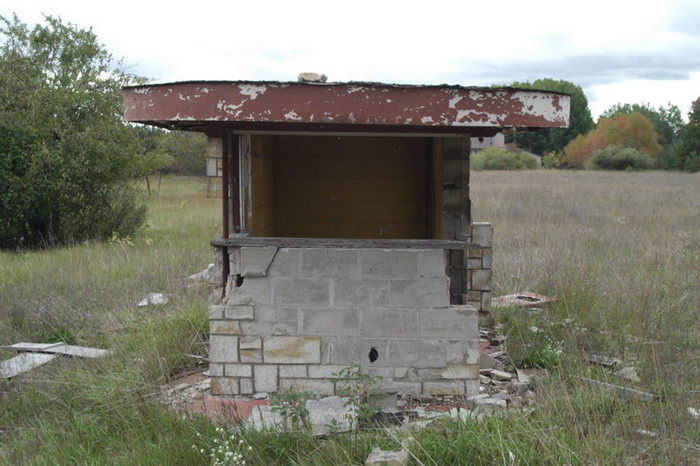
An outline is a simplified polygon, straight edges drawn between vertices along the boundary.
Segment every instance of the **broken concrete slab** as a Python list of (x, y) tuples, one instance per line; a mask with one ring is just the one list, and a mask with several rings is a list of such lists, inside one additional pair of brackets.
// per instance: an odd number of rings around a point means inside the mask
[(531, 368), (529, 369), (516, 369), (517, 378), (519, 382), (529, 383), (534, 380), (549, 377), (549, 372), (545, 369)]
[(491, 378), (496, 380), (499, 381), (509, 381), (511, 380), (513, 376), (508, 372), (492, 369), (489, 374)]
[(602, 366), (610, 368), (618, 366), (623, 362), (616, 358), (612, 357), (594, 354), (586, 354), (584, 357), (586, 361), (593, 364)]
[(11, 378), (45, 364), (57, 357), (56, 355), (39, 353), (25, 353), (4, 361), (0, 362), (0, 378)]
[(356, 425), (354, 408), (348, 404), (349, 398), (345, 397), (332, 396), (315, 400), (308, 400), (306, 404), (313, 435), (318, 436), (328, 435), (332, 430), (335, 432), (345, 432), (353, 430)]
[(692, 417), (696, 418), (700, 418), (700, 409), (699, 409), (692, 407), (688, 407), (687, 410)]
[(629, 367), (624, 367), (619, 370), (615, 372), (615, 375), (621, 378), (637, 383), (641, 382), (641, 379), (637, 373), (636, 368), (632, 366), (627, 366)]
[(213, 273), (214, 265), (213, 263), (210, 263), (202, 270), (193, 274), (188, 276), (186, 280), (197, 281), (210, 281), (212, 273)]
[(138, 307), (145, 307), (151, 305), (162, 305), (167, 304), (168, 300), (167, 296), (162, 293), (154, 293), (150, 293), (137, 304)]
[(558, 300), (552, 297), (547, 296), (532, 292), (526, 291), (524, 292), (500, 296), (492, 299), (492, 306), (505, 307), (515, 306), (529, 308), (540, 308)]
[(98, 358), (110, 354), (108, 350), (103, 349), (70, 345), (61, 342), (48, 344), (20, 342), (9, 346), (5, 346), (3, 347), (8, 348), (23, 352), (45, 353), (88, 358)]
[(596, 385), (602, 388), (606, 391), (615, 391), (621, 398), (625, 399), (631, 397), (637, 398), (645, 402), (654, 401), (661, 401), (663, 397), (657, 395), (639, 390), (633, 389), (591, 379), (584, 377), (578, 376), (578, 378), (590, 384)]
[(375, 446), (368, 456), (365, 462), (365, 466), (403, 466), (408, 464), (408, 451), (404, 449), (400, 450), (392, 451), (383, 450)]
[(501, 366), (500, 362), (491, 355), (487, 353), (481, 352), (479, 358), (479, 364), (482, 369), (493, 369)]

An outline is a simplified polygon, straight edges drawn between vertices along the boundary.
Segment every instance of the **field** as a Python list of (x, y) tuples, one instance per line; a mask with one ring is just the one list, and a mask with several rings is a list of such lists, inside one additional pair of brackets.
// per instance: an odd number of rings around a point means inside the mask
[[(552, 377), (536, 385), (536, 410), (467, 423), (442, 422), (414, 434), (411, 450), (416, 464), (697, 464), (700, 460), (700, 422), (687, 408), (700, 406), (700, 176), (666, 172), (568, 172), (539, 170), (523, 172), (472, 172), (473, 220), (493, 222), (495, 233), (495, 294), (529, 290), (559, 299), (545, 314), (509, 309), (493, 312), (506, 333), (509, 352), (519, 364), (549, 367)], [(188, 354), (206, 355), (206, 287), (190, 287), (185, 277), (202, 269), (212, 259), (208, 241), (219, 233), (219, 203), (206, 198), (202, 179), (166, 178), (159, 196), (151, 196), (148, 226), (133, 238), (113, 238), (108, 244), (88, 243), (61, 249), (0, 254), (0, 346), (23, 341), (64, 341), (113, 349), (113, 355), (101, 361), (58, 360), (11, 381), (0, 381), (0, 464), (205, 464), (216, 434), (214, 424), (201, 417), (183, 418), (164, 409), (155, 398), (158, 387), (195, 362)], [(318, 440), (305, 431), (280, 434), (242, 430), (238, 435), (247, 464), (361, 464), (372, 447), (396, 445), (394, 434), (375, 429)], [(578, 375), (623, 384), (663, 396), (663, 401), (647, 403), (634, 399), (623, 400), (579, 380)], [(617, 357), (638, 371), (640, 383), (625, 382), (607, 369), (585, 363), (586, 352)], [(153, 291), (168, 293), (170, 300), (164, 307), (137, 308), (136, 302)], [(3, 360), (14, 353), (0, 349)]]

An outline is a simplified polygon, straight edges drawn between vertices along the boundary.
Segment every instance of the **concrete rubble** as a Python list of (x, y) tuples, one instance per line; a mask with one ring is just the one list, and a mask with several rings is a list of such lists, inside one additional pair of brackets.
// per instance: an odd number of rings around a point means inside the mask
[(389, 451), (383, 450), (376, 446), (370, 453), (365, 462), (365, 466), (403, 466), (408, 464), (408, 451), (404, 449), (395, 451)]
[(556, 298), (550, 297), (532, 292), (526, 291), (523, 292), (496, 297), (492, 299), (492, 306), (499, 307), (522, 307), (532, 309), (545, 307), (552, 302), (556, 302)]
[(159, 293), (151, 292), (136, 305), (139, 307), (145, 307), (151, 305), (162, 305), (167, 304), (168, 300), (167, 296), (163, 293)]

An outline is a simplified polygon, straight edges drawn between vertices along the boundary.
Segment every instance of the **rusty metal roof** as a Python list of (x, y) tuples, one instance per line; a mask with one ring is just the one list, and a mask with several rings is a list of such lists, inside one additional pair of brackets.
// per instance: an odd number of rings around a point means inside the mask
[(215, 133), (225, 128), (243, 131), (272, 131), (291, 132), (300, 131), (414, 133), (469, 133), (475, 136), (490, 135), (504, 128), (526, 129), (548, 127), (567, 127), (569, 122), (570, 96), (566, 93), (528, 89), (471, 87), (448, 85), (407, 85), (364, 82), (326, 83), (309, 83), (266, 81), (193, 81), (125, 87), (123, 91), (125, 120), (173, 128)]

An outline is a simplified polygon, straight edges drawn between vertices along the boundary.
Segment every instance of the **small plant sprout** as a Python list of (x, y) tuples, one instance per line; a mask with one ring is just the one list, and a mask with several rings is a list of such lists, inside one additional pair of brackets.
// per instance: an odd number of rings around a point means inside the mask
[(367, 425), (372, 419), (378, 410), (370, 401), (371, 396), (379, 394), (377, 384), (381, 378), (364, 372), (360, 366), (352, 365), (342, 369), (333, 380), (336, 384), (338, 396), (348, 397), (348, 400), (345, 405), (351, 408), (353, 419), (348, 420), (355, 421), (362, 425)]
[(271, 400), (272, 411), (278, 413), (293, 426), (298, 426), (309, 427), (309, 413), (306, 407), (306, 401), (314, 396), (308, 391), (301, 392), (290, 389), (291, 390), (282, 391), (272, 395)]

